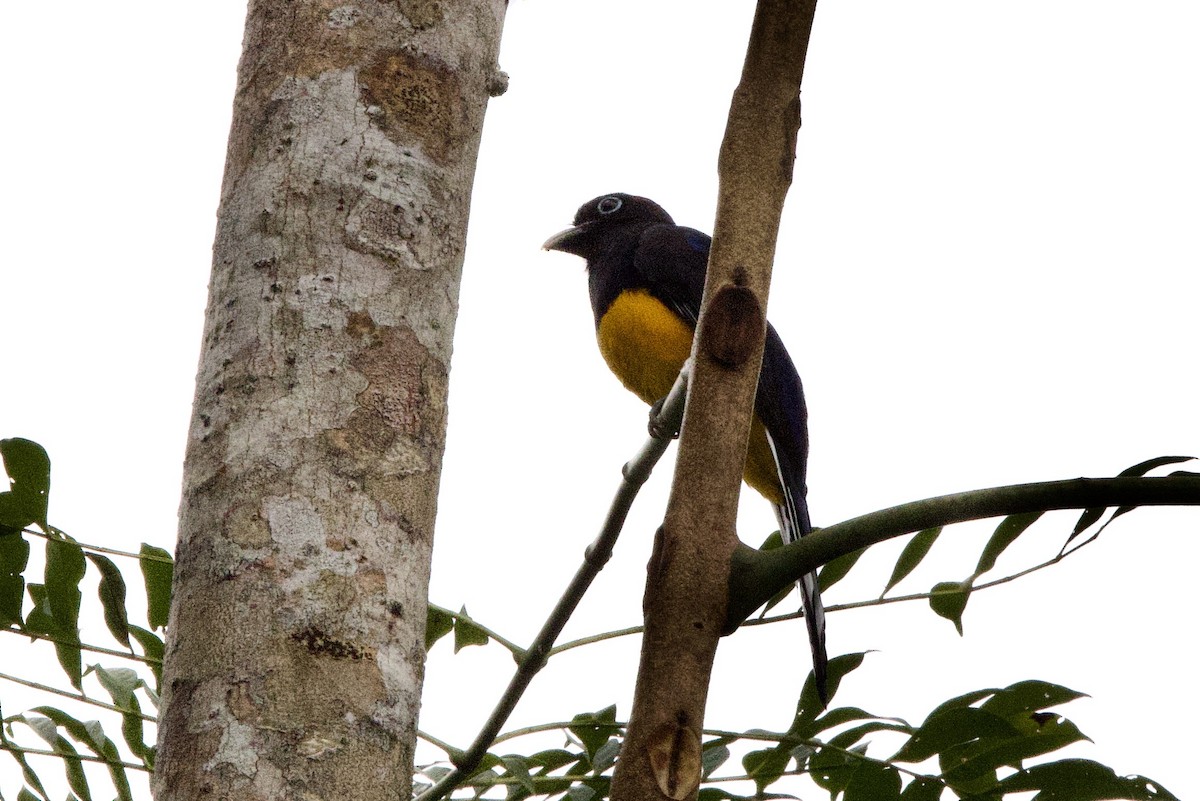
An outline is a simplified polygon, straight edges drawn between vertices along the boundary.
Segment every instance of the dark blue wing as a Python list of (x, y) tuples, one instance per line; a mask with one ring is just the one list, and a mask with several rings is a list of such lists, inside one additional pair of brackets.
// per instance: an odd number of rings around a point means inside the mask
[(697, 321), (702, 298), (711, 238), (695, 229), (671, 225), (654, 225), (643, 232), (634, 255), (634, 267), (644, 276), (652, 293), (694, 327)]

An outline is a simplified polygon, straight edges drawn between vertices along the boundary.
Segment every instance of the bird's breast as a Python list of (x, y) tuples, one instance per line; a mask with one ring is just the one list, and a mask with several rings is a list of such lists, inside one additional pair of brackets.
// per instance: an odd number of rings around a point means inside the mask
[(668, 394), (683, 363), (690, 354), (693, 334), (692, 328), (681, 320), (672, 310), (643, 288), (620, 293), (600, 319), (597, 331), (598, 342), (603, 357), (611, 370), (627, 388), (647, 403), (654, 403)]
[[(668, 394), (684, 362), (691, 353), (693, 330), (668, 307), (643, 288), (621, 292), (600, 319), (597, 334), (600, 350), (608, 366), (627, 388), (648, 404), (653, 404)], [(751, 427), (744, 477), (747, 483), (773, 503), (781, 503), (783, 497), (775, 462), (762, 423), (755, 417)]]

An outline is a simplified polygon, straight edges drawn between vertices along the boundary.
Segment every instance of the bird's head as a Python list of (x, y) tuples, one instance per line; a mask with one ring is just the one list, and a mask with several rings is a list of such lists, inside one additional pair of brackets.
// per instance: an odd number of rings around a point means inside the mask
[(674, 222), (670, 215), (656, 203), (646, 198), (622, 193), (612, 193), (597, 197), (583, 204), (576, 213), (573, 226), (554, 235), (543, 244), (543, 249), (561, 251), (589, 259), (598, 255), (614, 237), (626, 232), (636, 236), (640, 231), (649, 226), (663, 224), (670, 225)]

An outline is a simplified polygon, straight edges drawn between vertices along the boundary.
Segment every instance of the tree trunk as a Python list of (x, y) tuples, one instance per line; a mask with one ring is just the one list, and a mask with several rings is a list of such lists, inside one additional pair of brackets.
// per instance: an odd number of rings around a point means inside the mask
[(209, 300), (186, 463), (155, 788), (157, 799), (408, 799), (423, 665), (428, 573), (445, 426), (447, 379), (472, 181), (487, 96), (504, 90), (496, 60), (505, 0), (473, 0), (449, 6), (435, 2), (251, 0), (226, 163)]

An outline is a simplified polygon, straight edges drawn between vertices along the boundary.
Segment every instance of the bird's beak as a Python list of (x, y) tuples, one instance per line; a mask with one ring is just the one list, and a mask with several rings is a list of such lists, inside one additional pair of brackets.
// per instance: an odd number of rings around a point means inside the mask
[(587, 230), (587, 226), (586, 225), (573, 226), (557, 233), (545, 241), (541, 247), (545, 250), (555, 250), (577, 255), (577, 242)]

